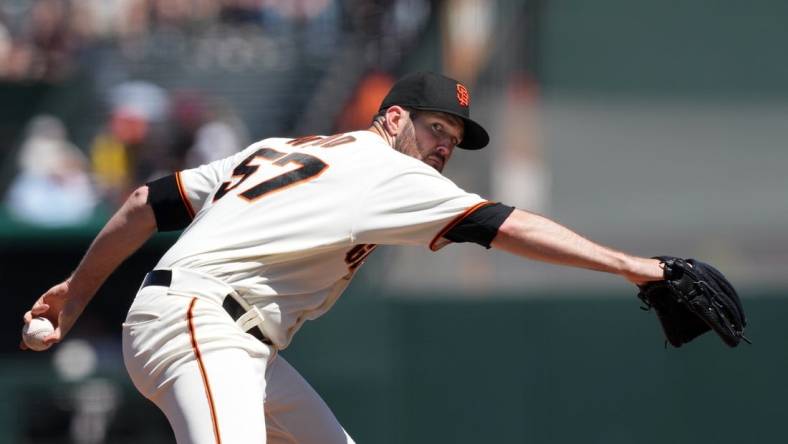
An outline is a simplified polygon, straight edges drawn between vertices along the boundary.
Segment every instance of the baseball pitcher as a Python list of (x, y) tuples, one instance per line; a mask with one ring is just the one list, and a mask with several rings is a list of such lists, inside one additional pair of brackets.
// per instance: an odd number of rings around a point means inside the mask
[(144, 279), (123, 325), (123, 351), (126, 368), (136, 388), (165, 413), (179, 443), (353, 443), (319, 395), (277, 352), (286, 348), (303, 323), (321, 316), (332, 307), (375, 245), (423, 245), (435, 251), (453, 242), (471, 242), (529, 258), (616, 274), (639, 286), (641, 298), (658, 313), (670, 342), (677, 346), (712, 328), (731, 345), (737, 345), (746, 322), (734, 290), (719, 272), (701, 262), (668, 257), (641, 258), (603, 247), (544, 217), (488, 200), (463, 190), (440, 173), (456, 147), (475, 151), (488, 145), (488, 132), (470, 117), (471, 95), (461, 82), (433, 73), (414, 73), (395, 83), (369, 129), (337, 135), (263, 139), (231, 157), (156, 180), (137, 189), (103, 228), (72, 275), (43, 294), (25, 315), (26, 324), (34, 317), (48, 317), (57, 328), (45, 341), (61, 342), (105, 279), (156, 231), (183, 230), (182, 234)]

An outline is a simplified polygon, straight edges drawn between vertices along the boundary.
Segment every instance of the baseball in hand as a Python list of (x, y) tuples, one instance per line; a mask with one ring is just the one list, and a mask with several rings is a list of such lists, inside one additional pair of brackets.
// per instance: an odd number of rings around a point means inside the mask
[(48, 349), (52, 344), (45, 344), (44, 339), (54, 332), (54, 326), (48, 319), (41, 317), (36, 317), (23, 327), (22, 334), (24, 343), (32, 350), (37, 351), (42, 351)]

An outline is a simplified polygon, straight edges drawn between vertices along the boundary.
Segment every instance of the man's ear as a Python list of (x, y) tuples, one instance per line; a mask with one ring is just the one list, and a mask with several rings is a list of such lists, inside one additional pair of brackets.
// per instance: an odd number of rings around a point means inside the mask
[(409, 114), (407, 110), (397, 105), (393, 105), (388, 108), (385, 113), (385, 124), (387, 132), (392, 136), (396, 136), (399, 135), (406, 124)]

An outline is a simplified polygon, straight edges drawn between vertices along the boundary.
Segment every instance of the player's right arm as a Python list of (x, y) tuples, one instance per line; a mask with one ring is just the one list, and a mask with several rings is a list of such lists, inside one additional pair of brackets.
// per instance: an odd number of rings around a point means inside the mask
[[(46, 317), (54, 324), (55, 330), (44, 342), (49, 344), (60, 342), (70, 330), (87, 305), (111, 273), (127, 258), (150, 238), (156, 231), (170, 231), (183, 229), (190, 224), (196, 212), (204, 205), (211, 194), (237, 163), (246, 155), (248, 150), (254, 149), (254, 145), (247, 149), (227, 158), (192, 169), (180, 171), (153, 181), (135, 190), (107, 223), (96, 237), (73, 274), (44, 293), (24, 316), (24, 322), (28, 323), (34, 317)], [(26, 348), (22, 342), (21, 347)]]
[[(24, 316), (24, 322), (28, 324), (33, 317), (46, 317), (54, 324), (55, 330), (49, 337), (45, 338), (45, 343), (50, 344), (60, 342), (70, 330), (87, 305), (110, 274), (129, 256), (148, 240), (157, 230), (156, 216), (148, 200), (148, 186), (142, 186), (133, 192), (117, 212), (113, 215), (94, 240), (72, 275), (64, 281), (56, 285), (43, 294)], [(21, 348), (27, 348), (22, 343)]]

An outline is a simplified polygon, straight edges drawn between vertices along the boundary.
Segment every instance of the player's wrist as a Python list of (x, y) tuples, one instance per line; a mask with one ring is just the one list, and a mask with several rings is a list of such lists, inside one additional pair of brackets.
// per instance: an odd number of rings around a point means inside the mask
[(57, 286), (57, 293), (60, 294), (64, 302), (84, 307), (87, 305), (92, 298), (94, 292), (90, 290), (93, 286), (78, 278), (74, 280), (74, 274)]
[(625, 276), (629, 281), (639, 286), (647, 283), (664, 279), (664, 270), (661, 263), (658, 259), (632, 257), (629, 262), (627, 272)]

